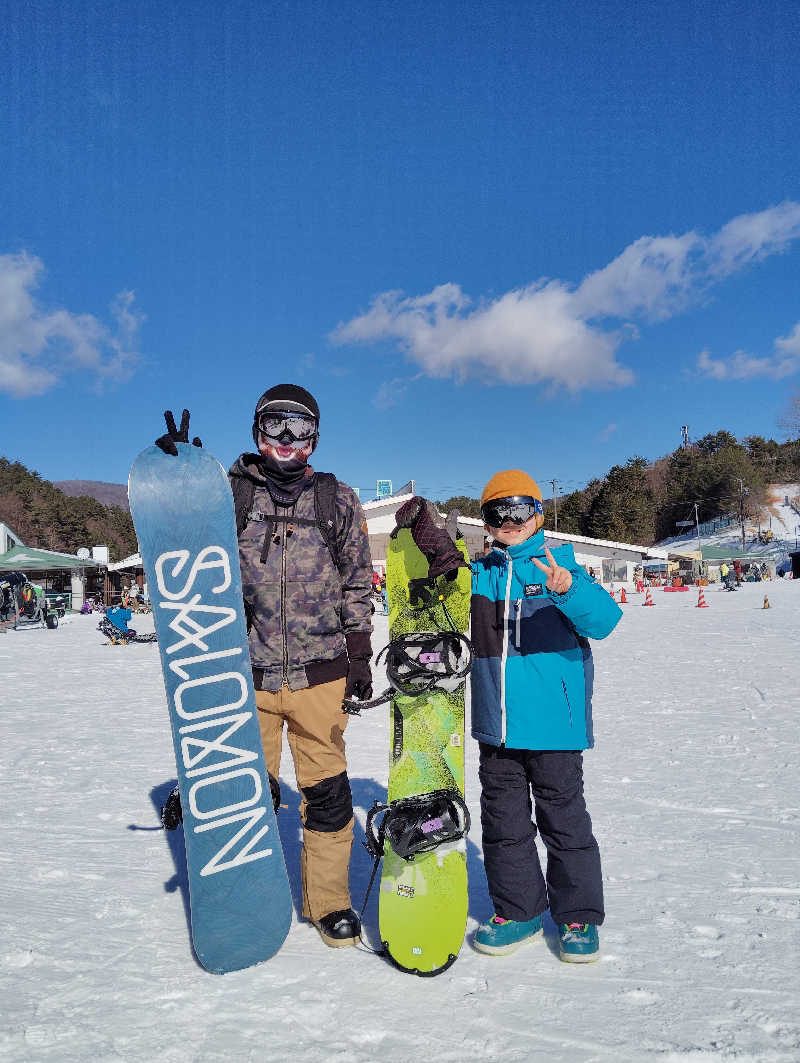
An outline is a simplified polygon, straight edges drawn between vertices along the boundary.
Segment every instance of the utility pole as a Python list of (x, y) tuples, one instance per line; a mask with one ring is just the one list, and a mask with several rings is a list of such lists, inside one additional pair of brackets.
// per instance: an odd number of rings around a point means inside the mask
[(739, 513), (741, 530), (742, 546), (742, 550), (744, 553), (746, 548), (745, 539), (744, 514), (744, 504), (745, 490), (743, 480), (739, 478), (740, 489), (739, 508)]
[(554, 530), (557, 531), (557, 479), (553, 479), (549, 481), (552, 485), (553, 491), (554, 513)]
[(698, 507), (699, 503), (696, 501), (694, 502), (696, 526), (698, 542), (698, 548), (701, 552), (701, 561), (702, 559), (702, 544), (701, 540), (699, 524)]

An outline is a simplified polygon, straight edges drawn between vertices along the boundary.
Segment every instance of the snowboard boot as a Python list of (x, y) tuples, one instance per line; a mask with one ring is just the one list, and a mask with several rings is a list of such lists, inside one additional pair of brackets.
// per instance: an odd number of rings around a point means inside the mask
[(161, 821), (165, 830), (174, 830), (182, 821), (182, 810), (179, 789), (176, 785), (170, 793), (164, 805), (161, 810)]
[(330, 913), (314, 923), (326, 945), (333, 947), (343, 947), (355, 945), (360, 939), (361, 926), (359, 918), (351, 908)]
[(567, 962), (585, 963), (596, 961), (599, 957), (599, 940), (597, 927), (591, 924), (573, 923), (559, 925), (560, 960)]
[(505, 920), (495, 914), (490, 921), (480, 926), (474, 937), (474, 946), (478, 951), (490, 955), (505, 955), (515, 951), (522, 945), (543, 936), (543, 924), (541, 914), (528, 921)]

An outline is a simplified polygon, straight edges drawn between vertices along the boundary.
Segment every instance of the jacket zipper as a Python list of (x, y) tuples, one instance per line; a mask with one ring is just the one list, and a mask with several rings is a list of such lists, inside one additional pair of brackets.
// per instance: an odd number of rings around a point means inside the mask
[(562, 677), (561, 683), (568, 710), (570, 726), (572, 729), (573, 725), (573, 720), (571, 708), (571, 704), (569, 698), (565, 682), (565, 681)]
[(506, 736), (506, 667), (508, 655), (510, 595), (512, 582), (513, 562), (509, 555), (508, 562), (508, 577), (505, 595), (504, 612), (504, 628), (500, 675), (501, 686), (500, 695), (501, 721), (501, 744), (505, 746)]
[(288, 640), (286, 614), (286, 573), (287, 561), (286, 557), (287, 549), (287, 524), (283, 523), (282, 527), (281, 548), (281, 608), (282, 630), (282, 654), (283, 682), (288, 688)]
[(522, 599), (515, 600), (516, 621), (515, 628), (515, 644), (518, 650), (521, 649), (521, 619)]

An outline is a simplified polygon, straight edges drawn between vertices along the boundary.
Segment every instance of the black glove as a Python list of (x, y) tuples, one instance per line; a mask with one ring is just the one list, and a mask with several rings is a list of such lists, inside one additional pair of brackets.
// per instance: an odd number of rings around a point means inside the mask
[(419, 496), (415, 496), (396, 511), (395, 518), (397, 526), (390, 535), (395, 537), (399, 529), (405, 527), (411, 531), (412, 539), (428, 561), (429, 566), (428, 577), (433, 579), (444, 573), (451, 579), (455, 578), (459, 567), (469, 567), (463, 556), (446, 530), (436, 524), (430, 503)]
[[(164, 415), (168, 431), (154, 442), (164, 453), (177, 456), (178, 452), (176, 445), (177, 442), (189, 443), (188, 435), (190, 414), (188, 410), (184, 408), (181, 421), (180, 430), (176, 428), (175, 421), (171, 410), (165, 411)], [(192, 441), (193, 446), (202, 447), (200, 438), (195, 436)]]
[(350, 661), (346, 680), (345, 695), (346, 699), (356, 698), (362, 701), (369, 700), (373, 692), (370, 659), (357, 658)]
[(425, 505), (425, 499), (420, 496), (414, 496), (410, 500), (399, 507), (395, 514), (395, 520), (397, 529), (402, 528), (407, 528), (412, 529), (419, 517)]

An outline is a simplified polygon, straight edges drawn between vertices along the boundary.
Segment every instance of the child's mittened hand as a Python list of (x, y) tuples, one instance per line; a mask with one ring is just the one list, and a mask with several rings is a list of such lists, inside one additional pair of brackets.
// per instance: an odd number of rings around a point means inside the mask
[(572, 577), (569, 570), (558, 565), (549, 549), (545, 546), (545, 552), (549, 564), (544, 564), (538, 558), (533, 558), (534, 563), (547, 575), (545, 587), (556, 594), (564, 594), (570, 589), (572, 582)]

